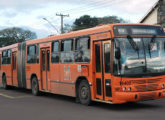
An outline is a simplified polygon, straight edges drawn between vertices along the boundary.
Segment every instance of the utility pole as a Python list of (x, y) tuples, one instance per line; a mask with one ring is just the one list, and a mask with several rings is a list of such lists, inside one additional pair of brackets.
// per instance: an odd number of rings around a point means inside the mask
[(47, 21), (57, 32), (58, 33), (59, 33), (58, 29), (46, 18), (43, 18), (43, 20)]
[(56, 14), (56, 16), (60, 16), (61, 18), (61, 34), (63, 34), (64, 33), (63, 22), (64, 17), (69, 17), (69, 13), (68, 15), (61, 14), (60, 12), (60, 14)]

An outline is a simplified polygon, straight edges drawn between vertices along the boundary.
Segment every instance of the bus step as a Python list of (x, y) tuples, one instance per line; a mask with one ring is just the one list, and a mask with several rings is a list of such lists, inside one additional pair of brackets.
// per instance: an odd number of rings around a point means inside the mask
[(111, 104), (115, 104), (111, 101), (107, 101), (96, 99), (93, 101), (99, 102)]

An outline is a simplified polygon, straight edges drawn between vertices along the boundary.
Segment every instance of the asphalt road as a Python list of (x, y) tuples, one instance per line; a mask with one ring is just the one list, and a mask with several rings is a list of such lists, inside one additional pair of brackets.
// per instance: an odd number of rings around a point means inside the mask
[(137, 103), (132, 103), (119, 105), (115, 105), (100, 103), (96, 103), (92, 106), (86, 106), (76, 103), (74, 98), (63, 96), (44, 93), (44, 94), (38, 97), (33, 96), (30, 91), (26, 90), (22, 90), (14, 88), (15, 89), (3, 90), (0, 86), (0, 120), (158, 120), (165, 119), (165, 99), (156, 100)]

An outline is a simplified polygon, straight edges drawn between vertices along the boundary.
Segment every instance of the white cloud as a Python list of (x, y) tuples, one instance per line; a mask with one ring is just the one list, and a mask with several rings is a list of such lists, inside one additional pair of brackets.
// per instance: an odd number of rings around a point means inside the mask
[(19, 27), (23, 26), (28, 28), (38, 33), (39, 37), (47, 36), (47, 35), (56, 33), (56, 31), (45, 21), (41, 18), (45, 17), (51, 21), (59, 30), (60, 28), (60, 18), (56, 16), (55, 17), (55, 13), (60, 13), (58, 12), (63, 11), (63, 13), (70, 14), (70, 17), (64, 19), (65, 24), (66, 23), (71, 23), (75, 20), (73, 19), (80, 17), (81, 15), (88, 14), (92, 16), (104, 16), (115, 15), (131, 21), (134, 22), (138, 22), (154, 4), (157, 0), (82, 0), (29, 0), (1, 0), (0, 5), (0, 17), (1, 15), (0, 25), (10, 27), (15, 26)]

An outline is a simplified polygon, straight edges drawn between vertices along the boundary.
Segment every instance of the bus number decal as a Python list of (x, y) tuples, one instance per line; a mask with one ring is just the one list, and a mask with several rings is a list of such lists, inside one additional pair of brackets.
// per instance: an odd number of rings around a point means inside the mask
[(67, 70), (66, 66), (64, 66), (64, 80), (71, 80), (70, 70), (70, 66), (69, 65)]
[(78, 72), (81, 72), (81, 65), (78, 65)]

